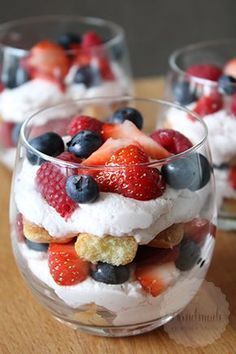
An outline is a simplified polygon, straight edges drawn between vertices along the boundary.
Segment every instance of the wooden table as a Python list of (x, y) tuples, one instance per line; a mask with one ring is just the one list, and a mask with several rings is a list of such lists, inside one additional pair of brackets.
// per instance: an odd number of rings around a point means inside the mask
[[(195, 349), (188, 348), (178, 344), (169, 338), (168, 334), (161, 328), (149, 333), (140, 336), (116, 339), (97, 337), (74, 331), (62, 325), (53, 319), (35, 300), (25, 285), (16, 267), (12, 254), (9, 236), (8, 217), (8, 201), (11, 175), (4, 167), (0, 167), (0, 233), (1, 237), (0, 256), (0, 354), (12, 353), (23, 354), (33, 353), (37, 354), (56, 353), (68, 354), (69, 353), (98, 354), (110, 353), (108, 354), (149, 353), (167, 354), (204, 353), (235, 354), (236, 350), (236, 234), (219, 231), (217, 235), (216, 249), (214, 255), (212, 264), (208, 273), (207, 280), (212, 282), (222, 290), (228, 300), (230, 308), (230, 322), (222, 336), (211, 345)], [(163, 82), (156, 79), (137, 80), (137, 96), (158, 97), (162, 92)]]

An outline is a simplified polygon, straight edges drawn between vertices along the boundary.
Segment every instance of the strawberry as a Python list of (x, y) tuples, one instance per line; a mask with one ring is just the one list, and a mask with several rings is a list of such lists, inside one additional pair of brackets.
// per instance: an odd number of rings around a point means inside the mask
[(68, 71), (69, 67), (69, 60), (65, 52), (61, 47), (61, 46), (55, 43), (51, 42), (47, 40), (45, 40), (38, 43), (31, 49), (30, 54), (27, 60), (27, 65), (30, 70), (32, 78), (39, 77), (44, 77), (50, 79), (55, 79), (58, 81), (62, 81), (66, 75)]
[(151, 134), (151, 138), (162, 146), (171, 153), (176, 154), (183, 152), (192, 147), (192, 144), (189, 139), (179, 132), (171, 129), (159, 129)]
[(103, 57), (104, 58), (99, 58), (98, 65), (100, 73), (101, 76), (103, 80), (111, 81), (116, 79), (113, 73), (109, 62), (108, 59)]
[(176, 246), (170, 249), (156, 248), (151, 247), (144, 245), (143, 246), (139, 246), (138, 249), (137, 253), (135, 257), (135, 262), (139, 264), (149, 264), (153, 263), (158, 264), (162, 264), (171, 262), (175, 262), (178, 259), (179, 255), (179, 246)]
[(235, 79), (236, 77), (236, 58), (232, 58), (234, 59), (229, 60), (225, 65), (223, 70), (225, 75), (234, 77)]
[(63, 217), (68, 218), (72, 214), (76, 207), (76, 203), (67, 196), (65, 187), (66, 185), (66, 177), (61, 171), (59, 167), (49, 162), (44, 162), (40, 167), (37, 172), (36, 177), (36, 185), (38, 190), (46, 201), (52, 207)]
[(69, 162), (74, 163), (81, 163), (81, 159), (76, 156), (73, 154), (67, 151), (64, 152), (58, 156), (57, 157), (58, 159)]
[[(223, 102), (222, 97), (219, 93), (215, 92), (208, 96), (203, 96), (198, 100), (194, 109), (193, 112), (197, 113), (201, 118), (202, 118), (207, 115), (214, 113), (222, 109), (223, 107)], [(190, 119), (194, 119), (190, 116), (189, 117)]]
[(202, 218), (194, 218), (194, 219), (184, 225), (184, 231), (185, 237), (189, 238), (194, 241), (198, 244), (204, 242), (205, 239), (208, 234), (213, 230), (212, 225), (209, 220)]
[(236, 94), (235, 94), (231, 96), (231, 103), (230, 108), (231, 112), (235, 117), (236, 115)]
[(89, 31), (85, 33), (82, 38), (81, 46), (83, 49), (87, 49), (93, 47), (100, 46), (102, 44), (102, 40), (100, 36), (98, 35), (93, 31)]
[(236, 167), (231, 167), (229, 171), (229, 177), (228, 175), (229, 182), (232, 187), (232, 188), (236, 190)]
[(159, 144), (142, 132), (130, 121), (126, 120), (121, 124), (110, 124), (108, 123), (103, 125), (102, 132), (101, 132), (104, 139), (105, 140), (109, 138), (117, 139), (124, 138), (128, 138), (132, 137), (132, 139), (142, 146), (143, 150), (147, 153), (147, 155), (154, 159), (160, 159), (165, 158), (171, 155), (168, 151)]
[(192, 76), (209, 80), (214, 81), (218, 81), (219, 78), (222, 74), (222, 70), (218, 66), (210, 64), (198, 64), (196, 65), (191, 65), (186, 71), (186, 73)]
[(84, 130), (88, 130), (100, 133), (102, 128), (103, 123), (95, 118), (94, 118), (87, 116), (80, 115), (73, 118), (70, 123), (67, 131), (68, 135), (74, 136), (75, 135), (81, 131)]
[(79, 258), (75, 250), (73, 243), (65, 244), (50, 243), (48, 250), (48, 262), (50, 273), (55, 281), (58, 285), (67, 286), (78, 284), (86, 279), (89, 273), (89, 262), (86, 261)]
[(171, 283), (177, 278), (178, 272), (173, 261), (168, 263), (162, 264), (149, 263), (151, 264), (143, 264), (137, 265), (135, 272), (135, 276), (145, 291), (155, 297), (159, 295), (166, 290)]
[(109, 165), (128, 165), (146, 163), (149, 161), (147, 154), (139, 147), (136, 145), (132, 145), (132, 144), (125, 147), (123, 147), (117, 150), (111, 157), (109, 161)]
[(9, 148), (14, 147), (14, 146), (12, 139), (12, 132), (15, 125), (14, 123), (10, 122), (8, 122), (0, 121), (0, 146), (1, 146), (5, 148)]

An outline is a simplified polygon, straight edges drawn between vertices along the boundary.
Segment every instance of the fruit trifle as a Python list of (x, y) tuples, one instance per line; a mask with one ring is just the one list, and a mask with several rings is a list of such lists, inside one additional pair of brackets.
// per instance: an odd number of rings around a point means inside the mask
[[(29, 19), (0, 26), (1, 58), (0, 81), (0, 136), (1, 160), (10, 167), (13, 167), (16, 147), (21, 124), (27, 118), (34, 113), (49, 106), (65, 102), (69, 99), (89, 98), (107, 96), (116, 96), (130, 93), (131, 84), (123, 31), (116, 25), (102, 20), (68, 17), (52, 16), (52, 17)], [(60, 123), (62, 128), (69, 123), (65, 117)], [(73, 113), (72, 108), (68, 109), (68, 115)]]
[[(75, 327), (99, 334), (115, 336), (141, 333), (163, 324), (184, 308), (198, 290), (209, 266), (214, 245), (215, 226), (214, 187), (211, 162), (205, 137), (206, 132), (203, 124), (201, 139), (195, 147), (188, 137), (172, 129), (160, 129), (145, 134), (145, 122), (154, 121), (161, 102), (123, 97), (119, 99), (99, 99), (95, 101), (81, 101), (79, 113), (72, 117), (64, 133), (60, 135), (54, 131), (47, 131), (48, 122), (45, 122), (45, 130), (38, 135), (37, 119), (43, 119), (48, 110), (41, 112), (25, 122), (22, 128), (13, 184), (11, 211), (12, 239), (15, 256), (24, 277), (37, 297), (56, 318)], [(84, 114), (89, 108), (93, 110), (93, 105), (99, 107), (100, 116), (89, 116)], [(61, 105), (61, 112), (66, 111), (66, 105)], [(107, 115), (102, 115), (103, 107)], [(166, 110), (171, 106), (166, 103)]]
[[(202, 118), (208, 127), (209, 135), (209, 140), (215, 172), (217, 196), (217, 202), (221, 217), (225, 219), (229, 218), (235, 219), (236, 211), (236, 140), (235, 136), (236, 124), (236, 59), (235, 55), (236, 47), (236, 41), (230, 42), (214, 42), (210, 44), (201, 44), (194, 46), (187, 47), (174, 53), (170, 59), (171, 71), (169, 97), (182, 104)], [(188, 113), (178, 112), (183, 118), (176, 120), (176, 111), (172, 108), (167, 114), (167, 126), (176, 129), (184, 134), (190, 134), (194, 140), (198, 139), (197, 134), (197, 126), (199, 123), (193, 121)], [(234, 222), (226, 222), (222, 221), (220, 226), (227, 227), (235, 227)]]

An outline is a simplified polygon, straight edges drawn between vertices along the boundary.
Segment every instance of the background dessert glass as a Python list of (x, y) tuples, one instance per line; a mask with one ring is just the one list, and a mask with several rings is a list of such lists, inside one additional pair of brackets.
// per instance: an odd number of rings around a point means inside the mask
[[(123, 28), (111, 22), (96, 18), (90, 18), (75, 16), (60, 15), (28, 18), (3, 24), (0, 27), (0, 149), (0, 158), (8, 166), (12, 168), (14, 163), (15, 150), (21, 123), (30, 115), (48, 106), (72, 99), (129, 94), (132, 90), (129, 60)], [(84, 39), (84, 34), (93, 31), (102, 39), (102, 44), (93, 35)], [(60, 43), (62, 50), (53, 47), (40, 41), (53, 41), (54, 45)]]
[[(236, 160), (236, 141), (235, 137), (236, 121), (236, 81), (233, 77), (227, 79), (226, 75), (234, 76), (236, 45), (236, 39), (229, 39), (195, 44), (176, 50), (169, 58), (170, 71), (167, 80), (165, 97), (186, 106), (191, 110), (193, 110), (204, 120), (208, 127), (209, 135), (209, 142), (211, 150), (215, 173), (217, 197), (217, 203), (219, 211), (219, 227), (225, 229), (236, 229), (236, 186), (235, 182)], [(174, 111), (171, 109), (166, 115), (165, 119), (168, 126), (181, 131), (186, 134), (192, 129), (195, 129), (193, 122), (188, 118), (188, 114), (182, 113), (182, 119), (176, 120)], [(213, 75), (214, 79), (199, 77), (190, 70), (194, 65), (206, 65), (203, 73), (199, 72), (204, 76)], [(209, 73), (209, 67), (214, 66), (218, 68)]]
[[(215, 226), (215, 218), (214, 179), (211, 167), (211, 158), (208, 146), (206, 125), (199, 120), (199, 140), (196, 145), (184, 152), (158, 161), (154, 161), (133, 166), (133, 182), (137, 178), (140, 169), (144, 169), (145, 173), (161, 171), (161, 182), (167, 185), (164, 194), (150, 200), (137, 200), (115, 193), (100, 193), (99, 197), (94, 203), (79, 205), (66, 221), (42, 197), (38, 191), (35, 177), (39, 169), (49, 163), (51, 167), (59, 169), (65, 178), (74, 174), (93, 175), (108, 173), (114, 183), (118, 183), (117, 173), (127, 173), (128, 165), (87, 167), (83, 164), (65, 161), (45, 155), (33, 148), (28, 142), (33, 138), (48, 131), (49, 122), (53, 119), (53, 131), (64, 136), (64, 140), (68, 141), (67, 132), (62, 133), (58, 113), (67, 112), (70, 106), (71, 117), (75, 114), (83, 114), (92, 110), (95, 117), (105, 120), (119, 107), (132, 106), (141, 113), (144, 119), (144, 131), (148, 133), (155, 129), (156, 119), (160, 111), (172, 109), (187, 112), (179, 106), (157, 100), (137, 99), (126, 96), (120, 98), (102, 98), (74, 101), (49, 108), (34, 115), (24, 123), (21, 131), (12, 186), (10, 216), (13, 249), (17, 264), (26, 282), (38, 300), (57, 319), (73, 328), (104, 336), (123, 336), (139, 334), (153, 329), (169, 321), (189, 303), (201, 285), (210, 263), (214, 246)], [(126, 260), (123, 264), (126, 278), (115, 284), (102, 282), (92, 276), (95, 266), (90, 263), (84, 280), (76, 285), (64, 286), (57, 284), (50, 275), (49, 266), (52, 266), (47, 243), (75, 240), (78, 234), (77, 242), (84, 239), (85, 244), (93, 236), (99, 243), (102, 236), (106, 235), (117, 244), (109, 246), (109, 257), (113, 254), (118, 255), (124, 245), (124, 256)], [(150, 269), (154, 287), (145, 283), (146, 274)], [(98, 260), (103, 251), (98, 245)], [(85, 248), (90, 252), (91, 242)], [(131, 138), (135, 139), (135, 130)], [(192, 119), (196, 119), (192, 113)]]

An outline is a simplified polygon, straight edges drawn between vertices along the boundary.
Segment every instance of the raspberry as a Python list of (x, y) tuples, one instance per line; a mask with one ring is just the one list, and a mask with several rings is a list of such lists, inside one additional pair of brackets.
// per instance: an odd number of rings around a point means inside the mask
[(54, 208), (62, 217), (68, 217), (72, 214), (76, 207), (76, 203), (67, 196), (65, 187), (66, 183), (66, 177), (61, 171), (59, 167), (48, 162), (44, 162), (41, 166), (37, 172), (36, 178), (36, 182), (37, 188), (40, 193), (50, 206)]
[(86, 130), (94, 131), (95, 132), (100, 133), (102, 128), (103, 123), (96, 119), (88, 116), (81, 116), (83, 115), (74, 117), (70, 123), (67, 131), (69, 135), (73, 136), (77, 134), (81, 131)]
[(204, 64), (201, 64), (197, 65), (193, 65), (187, 68), (186, 73), (192, 76), (209, 80), (214, 81), (218, 81), (219, 78), (222, 74), (222, 69), (214, 65)]
[(100, 36), (99, 36), (93, 31), (87, 31), (83, 36), (81, 46), (83, 49), (87, 49), (94, 46), (100, 46), (102, 44), (102, 40)]
[(189, 139), (179, 132), (171, 129), (159, 129), (151, 134), (151, 138), (162, 146), (171, 153), (176, 154), (183, 152), (192, 147), (192, 144)]

